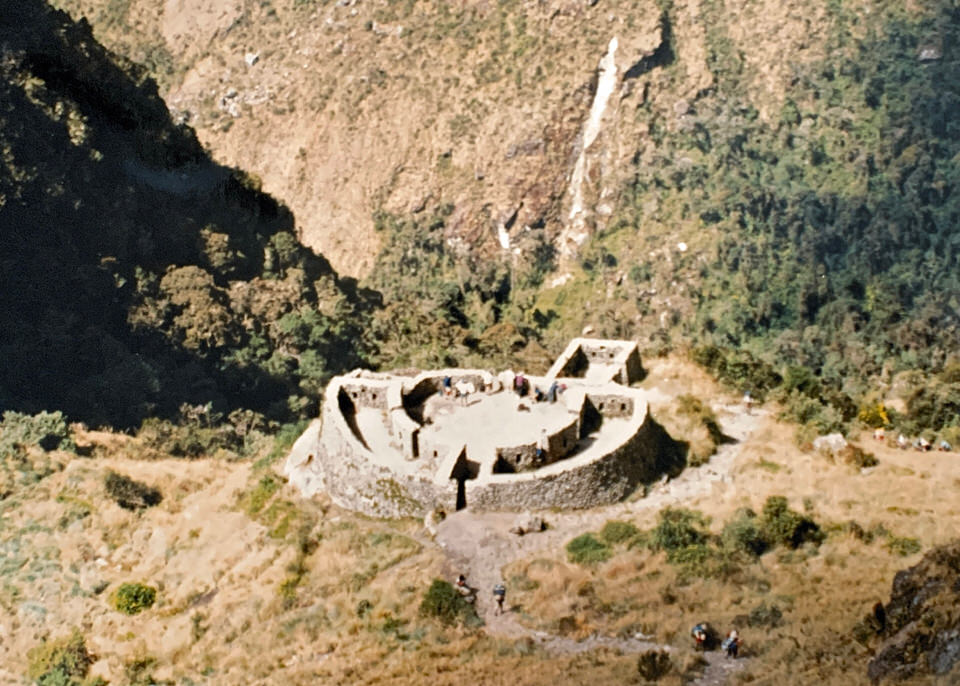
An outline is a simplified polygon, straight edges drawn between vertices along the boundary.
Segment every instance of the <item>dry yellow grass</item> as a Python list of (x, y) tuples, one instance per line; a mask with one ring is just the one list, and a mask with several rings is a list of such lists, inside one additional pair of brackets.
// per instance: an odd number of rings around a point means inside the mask
[[(449, 578), (456, 568), (417, 521), (376, 521), (341, 511), (323, 499), (304, 501), (283, 485), (253, 514), (242, 506), (264, 476), (249, 464), (214, 460), (143, 459), (135, 439), (93, 432), (82, 437), (93, 457), (58, 456), (66, 467), (0, 502), (0, 637), (0, 678), (15, 682), (25, 672), (28, 649), (78, 626), (98, 659), (93, 670), (117, 684), (126, 684), (125, 665), (136, 658), (154, 657), (153, 676), (178, 683), (241, 684), (450, 684), (639, 683), (636, 657), (601, 648), (579, 655), (550, 654), (527, 639), (508, 639), (436, 623), (417, 614), (423, 592), (435, 577)], [(960, 528), (960, 508), (955, 497), (960, 468), (956, 454), (898, 451), (862, 436), (861, 445), (878, 455), (880, 465), (864, 473), (793, 447), (792, 427), (775, 422), (771, 414), (755, 416), (750, 437), (699, 470), (729, 467), (731, 476), (694, 489), (705, 470), (676, 481), (677, 504), (705, 512), (715, 534), (740, 506), (759, 511), (769, 494), (786, 494), (793, 509), (809, 512), (830, 533), (819, 549), (773, 550), (727, 579), (682, 579), (662, 555), (618, 543), (610, 560), (591, 568), (569, 563), (562, 543), (615, 518), (649, 531), (670, 495), (655, 488), (647, 497), (590, 512), (546, 515), (553, 528), (504, 570), (515, 618), (528, 627), (579, 639), (594, 634), (649, 635), (678, 649), (672, 659), (679, 671), (696, 664), (688, 652), (690, 626), (705, 619), (723, 631), (735, 624), (743, 631), (748, 664), (735, 680), (761, 684), (865, 683), (866, 649), (854, 641), (850, 629), (877, 601), (888, 598), (893, 575), (920, 557), (898, 555), (879, 534), (870, 543), (845, 524), (853, 520), (867, 533), (881, 525), (895, 536), (917, 538), (924, 548), (950, 540)], [(680, 360), (651, 361), (649, 383), (670, 394), (672, 384), (712, 403), (722, 423), (732, 421), (736, 401)], [(103, 477), (110, 468), (161, 489), (164, 502), (140, 513), (123, 510), (104, 496)], [(106, 600), (113, 587), (137, 580), (159, 588), (156, 607), (132, 618), (114, 611)], [(784, 624), (772, 628), (744, 625), (743, 617), (762, 604), (781, 609)], [(678, 670), (662, 683), (681, 683)]]

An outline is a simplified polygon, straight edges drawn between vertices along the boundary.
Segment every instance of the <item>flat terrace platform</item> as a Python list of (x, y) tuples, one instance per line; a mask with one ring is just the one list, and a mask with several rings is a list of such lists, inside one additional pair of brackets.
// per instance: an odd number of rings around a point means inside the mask
[[(495, 392), (476, 392), (466, 399), (433, 394), (427, 398), (420, 411), (424, 421), (421, 430), (421, 441), (452, 450), (464, 445), (471, 461), (480, 463), (482, 473), (490, 473), (496, 458), (497, 447), (505, 444), (528, 444), (537, 442), (543, 429), (550, 435), (570, 422), (572, 412), (564, 400), (575, 400), (576, 395), (560, 394), (556, 402), (536, 401), (532, 395), (520, 398), (515, 392), (502, 390)], [(391, 433), (386, 413), (376, 408), (362, 407), (356, 413), (356, 426), (360, 437), (369, 449), (375, 462), (403, 474), (434, 478), (443, 456), (437, 459), (424, 455), (414, 461), (405, 459)], [(631, 423), (628, 419), (607, 417), (600, 420), (592, 432), (579, 438), (576, 445), (561, 462), (587, 452), (600, 455), (617, 447), (631, 430)], [(448, 474), (438, 475), (446, 479)]]
[(485, 465), (495, 459), (496, 446), (505, 442), (518, 444), (536, 442), (545, 428), (549, 434), (556, 431), (569, 422), (570, 414), (561, 396), (555, 403), (537, 402), (531, 397), (520, 398), (515, 392), (503, 391), (491, 394), (477, 393), (469, 397), (465, 405), (461, 400), (434, 395), (425, 402), (424, 413), (425, 424), (421, 430), (421, 437), (451, 448), (464, 444), (471, 459)]

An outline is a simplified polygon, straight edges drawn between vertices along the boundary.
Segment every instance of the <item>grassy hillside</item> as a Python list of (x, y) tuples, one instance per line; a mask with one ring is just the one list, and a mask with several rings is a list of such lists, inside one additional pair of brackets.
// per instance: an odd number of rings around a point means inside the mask
[[(339, 509), (322, 497), (304, 501), (274, 470), (288, 445), (253, 431), (250, 452), (257, 459), (239, 460), (227, 453), (188, 461), (158, 451), (145, 437), (85, 430), (46, 419), (12, 440), (13, 423), (0, 424), (0, 634), (0, 679), (5, 683), (97, 683), (97, 677), (115, 684), (392, 684), (545, 684), (646, 684), (639, 654), (601, 643), (641, 635), (672, 648), (665, 684), (691, 683), (708, 666), (691, 650), (690, 627), (707, 620), (721, 633), (736, 625), (745, 639), (742, 661), (712, 673), (729, 683), (868, 684), (867, 663), (883, 637), (867, 618), (876, 602), (888, 600), (893, 576), (954, 536), (960, 521), (954, 497), (960, 473), (955, 455), (899, 450), (863, 439), (880, 463), (868, 471), (823, 454), (802, 452), (789, 441), (793, 428), (760, 409), (751, 415), (688, 361), (651, 360), (645, 387), (708, 398), (722, 429), (739, 437), (705, 465), (624, 503), (588, 511), (544, 513), (549, 529), (519, 538), (507, 532), (513, 515), (471, 513), (434, 536), (416, 520), (375, 521)], [(490, 614), (489, 588), (480, 588), (484, 627), (425, 603), (436, 580), (501, 572), (508, 588), (505, 624)]]

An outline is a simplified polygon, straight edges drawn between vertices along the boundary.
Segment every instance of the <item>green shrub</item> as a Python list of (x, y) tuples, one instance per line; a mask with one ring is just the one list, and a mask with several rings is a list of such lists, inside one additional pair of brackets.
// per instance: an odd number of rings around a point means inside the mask
[(651, 533), (650, 545), (653, 550), (666, 550), (668, 560), (672, 562), (677, 551), (707, 543), (708, 535), (705, 529), (707, 522), (702, 513), (681, 508), (673, 508), (667, 507), (659, 512), (659, 522)]
[(614, 545), (626, 542), (636, 537), (639, 533), (638, 529), (633, 523), (611, 520), (605, 524), (600, 533), (600, 537), (605, 544)]
[(843, 462), (856, 468), (861, 469), (875, 466), (880, 463), (874, 454), (865, 451), (857, 445), (849, 444), (841, 449), (838, 455)]
[(921, 549), (921, 544), (917, 539), (913, 538), (890, 536), (886, 545), (889, 551), (894, 554), (905, 557), (918, 553)]
[(0, 458), (5, 459), (15, 457), (28, 447), (37, 446), (46, 451), (57, 449), (75, 451), (75, 446), (63, 414), (59, 412), (41, 412), (33, 416), (7, 410), (3, 415), (3, 419), (0, 423)]
[(155, 602), (157, 592), (155, 588), (138, 583), (123, 583), (112, 596), (112, 601), (114, 608), (128, 615), (134, 615), (152, 607)]
[(714, 549), (703, 543), (695, 544), (676, 549), (668, 553), (668, 562), (680, 568), (681, 576), (707, 578), (716, 576), (721, 572), (720, 568), (716, 563), (720, 561)]
[(162, 496), (159, 490), (111, 470), (106, 476), (104, 481), (107, 494), (119, 505), (125, 509), (132, 510), (144, 509), (159, 504), (162, 500)]
[(746, 553), (755, 556), (763, 554), (769, 548), (769, 543), (764, 534), (763, 528), (760, 521), (752, 510), (745, 508), (738, 511), (734, 518), (725, 525), (721, 535), (722, 544), (727, 550)]
[(652, 649), (640, 654), (638, 661), (638, 671), (641, 677), (647, 681), (657, 681), (668, 674), (674, 668), (668, 652), (656, 649)]
[(124, 671), (129, 686), (154, 686), (157, 682), (152, 673), (157, 664), (156, 658), (148, 655), (144, 655), (135, 658), (125, 664)]
[(478, 626), (482, 623), (472, 603), (467, 602), (449, 582), (439, 579), (435, 579), (424, 595), (418, 611), (421, 616), (439, 619), (443, 623), (449, 625), (459, 622), (468, 626)]
[(782, 496), (769, 496), (764, 505), (761, 524), (764, 536), (771, 544), (775, 545), (779, 544), (794, 549), (808, 541), (818, 543), (822, 541), (824, 537), (822, 530), (812, 519), (797, 512), (789, 509), (787, 499)]
[(596, 564), (607, 560), (611, 557), (612, 552), (608, 546), (599, 540), (591, 533), (585, 533), (571, 540), (566, 546), (567, 555), (570, 562), (583, 565), (592, 564)]
[(783, 379), (769, 364), (756, 358), (747, 351), (720, 347), (712, 345), (705, 345), (694, 348), (691, 352), (691, 356), (696, 363), (704, 367), (723, 383), (740, 391), (749, 391), (755, 400), (762, 403), (767, 393), (780, 385)]
[(39, 686), (92, 686), (106, 683), (99, 679), (86, 679), (90, 667), (96, 659), (87, 649), (83, 635), (75, 628), (70, 635), (51, 641), (46, 641), (28, 651), (28, 677)]
[(766, 602), (762, 602), (752, 609), (746, 619), (747, 624), (751, 627), (758, 627), (775, 628), (783, 624), (783, 613), (779, 607), (775, 604), (767, 605)]

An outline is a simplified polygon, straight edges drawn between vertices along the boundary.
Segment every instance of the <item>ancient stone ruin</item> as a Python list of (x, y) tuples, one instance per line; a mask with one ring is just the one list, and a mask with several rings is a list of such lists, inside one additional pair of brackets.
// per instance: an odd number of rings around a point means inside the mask
[(420, 516), (434, 509), (506, 510), (589, 507), (619, 501), (641, 484), (656, 479), (662, 469), (658, 454), (664, 433), (649, 416), (646, 391), (628, 386), (644, 374), (635, 342), (575, 338), (545, 377), (527, 376), (520, 393), (516, 388), (518, 375), (508, 371), (497, 375), (483, 370), (447, 369), (407, 376), (358, 370), (333, 379), (326, 389), (322, 415), (298, 441), (285, 466), (286, 476), (308, 496), (324, 490), (341, 506), (376, 516)]

